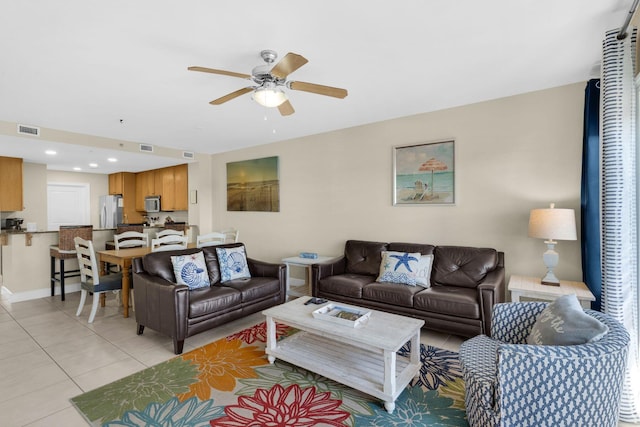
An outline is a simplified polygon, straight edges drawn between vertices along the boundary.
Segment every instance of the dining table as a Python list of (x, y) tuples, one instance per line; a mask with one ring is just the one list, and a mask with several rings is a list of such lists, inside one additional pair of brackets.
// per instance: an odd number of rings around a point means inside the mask
[(138, 247), (134, 248), (117, 249), (97, 251), (97, 253), (100, 263), (102, 274), (105, 274), (107, 269), (107, 264), (112, 264), (120, 266), (122, 273), (122, 299), (124, 318), (129, 317), (129, 291), (131, 288), (131, 277), (130, 272), (133, 259), (136, 258), (141, 257), (151, 252), (151, 247)]
[[(143, 256), (152, 252), (151, 247), (138, 247), (134, 248), (128, 248), (96, 251), (101, 267), (102, 274), (106, 273), (108, 264), (112, 264), (120, 266), (122, 270), (122, 295), (123, 313), (125, 318), (129, 317), (129, 291), (131, 288), (131, 267), (133, 259)], [(187, 247), (192, 248), (196, 247), (196, 243), (189, 243)]]

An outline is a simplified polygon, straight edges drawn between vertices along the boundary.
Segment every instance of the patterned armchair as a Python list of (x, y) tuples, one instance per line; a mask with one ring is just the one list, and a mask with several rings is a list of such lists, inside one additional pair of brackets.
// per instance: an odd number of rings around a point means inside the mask
[(494, 305), (491, 327), (492, 337), (480, 335), (468, 340), (462, 344), (459, 355), (466, 388), (465, 400), (468, 420), (471, 427), (504, 426), (617, 426), (620, 398), (628, 354), (629, 336), (625, 328), (613, 318), (603, 313), (590, 310), (584, 311), (608, 326), (609, 332), (601, 339), (593, 343), (565, 346), (542, 346), (525, 344), (539, 313), (549, 304), (541, 302), (519, 302)]

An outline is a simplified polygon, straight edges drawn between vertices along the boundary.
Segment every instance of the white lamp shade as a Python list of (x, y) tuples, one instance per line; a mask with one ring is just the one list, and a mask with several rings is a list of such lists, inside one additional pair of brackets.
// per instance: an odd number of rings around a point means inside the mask
[(529, 237), (540, 238), (551, 240), (577, 240), (576, 232), (575, 213), (573, 209), (555, 209), (552, 203), (551, 208), (543, 209), (531, 209), (528, 230)]
[(287, 99), (286, 95), (281, 89), (277, 88), (259, 88), (254, 91), (253, 97), (256, 102), (265, 107), (276, 107), (284, 103)]

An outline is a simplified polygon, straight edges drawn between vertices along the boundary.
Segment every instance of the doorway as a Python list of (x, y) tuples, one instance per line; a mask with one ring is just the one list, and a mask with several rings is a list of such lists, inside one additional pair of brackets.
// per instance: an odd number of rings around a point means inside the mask
[(86, 183), (47, 183), (47, 229), (51, 231), (55, 231), (59, 230), (60, 225), (81, 225), (90, 224), (90, 185)]

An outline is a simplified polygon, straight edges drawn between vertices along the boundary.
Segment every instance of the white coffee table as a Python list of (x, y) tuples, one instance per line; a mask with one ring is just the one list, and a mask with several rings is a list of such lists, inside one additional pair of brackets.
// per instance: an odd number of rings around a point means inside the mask
[[(266, 317), (267, 331), (267, 340), (266, 353), (271, 364), (277, 358), (301, 367), (383, 400), (385, 408), (390, 414), (394, 411), (396, 399), (409, 383), (420, 372), (420, 329), (425, 322), (421, 320), (373, 310), (366, 324), (356, 328), (314, 318), (312, 312), (324, 305), (304, 304), (309, 298), (299, 298), (287, 303), (270, 308), (262, 312)], [(297, 328), (301, 331), (276, 342), (276, 322)], [(411, 351), (409, 357), (399, 356), (397, 353), (407, 341), (411, 341)], [(355, 307), (340, 303), (335, 304), (346, 307)]]

